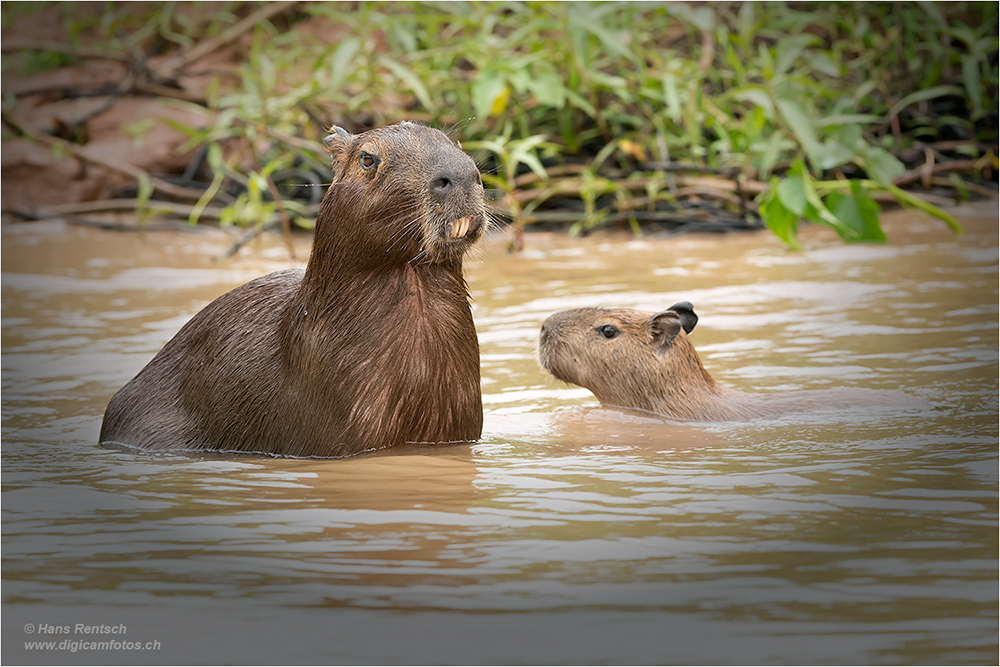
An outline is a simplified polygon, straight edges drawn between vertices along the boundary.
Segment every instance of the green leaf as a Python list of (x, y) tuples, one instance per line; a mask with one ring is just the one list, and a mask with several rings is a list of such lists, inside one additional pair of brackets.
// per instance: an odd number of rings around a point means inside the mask
[(862, 140), (863, 131), (860, 125), (850, 124), (838, 125), (830, 134), (831, 140), (836, 142), (846, 147), (856, 148), (860, 140)]
[(842, 233), (841, 228), (835, 228), (844, 240), (848, 242), (865, 241), (883, 243), (888, 240), (879, 224), (879, 205), (868, 196), (859, 182), (853, 179), (850, 183), (851, 194), (836, 192), (829, 194), (826, 199), (826, 203), (830, 212), (852, 232), (848, 234)]
[(615, 140), (607, 144), (600, 150), (592, 161), (589, 170), (592, 172), (598, 170), (599, 168), (604, 162), (619, 146), (620, 140)]
[(350, 37), (341, 42), (334, 52), (330, 62), (330, 79), (328, 83), (328, 87), (331, 92), (339, 88), (342, 83), (352, 71), (350, 65), (359, 48), (361, 43), (359, 39), (355, 37)]
[(814, 126), (821, 127), (837, 126), (851, 124), (870, 124), (877, 123), (883, 120), (881, 116), (873, 114), (842, 114), (838, 115), (832, 115), (814, 122)]
[(225, 174), (219, 171), (214, 174), (212, 182), (192, 209), (189, 215), (188, 222), (192, 226), (196, 225), (204, 209), (212, 199), (218, 192), (225, 178)]
[(959, 193), (961, 200), (965, 201), (969, 201), (971, 197), (965, 182), (958, 174), (953, 172), (948, 175), (949, 180)]
[(972, 115), (973, 119), (980, 118), (983, 114), (983, 106), (982, 104), (983, 92), (979, 62), (978, 58), (972, 55), (964, 55), (961, 57), (962, 67), (962, 76), (968, 97), (972, 104)]
[(951, 215), (946, 213), (939, 208), (894, 185), (890, 185), (886, 189), (902, 202), (924, 211), (944, 221), (956, 232), (960, 234), (965, 232), (962, 227)]
[(268, 162), (263, 168), (260, 173), (265, 180), (265, 186), (266, 184), (266, 179), (275, 172), (288, 166), (290, 158), (289, 154), (281, 154), (276, 158)]
[(819, 42), (818, 37), (808, 34), (800, 34), (781, 38), (776, 47), (775, 63), (774, 68), (775, 74), (782, 74), (786, 72), (807, 46)]
[(918, 7), (928, 14), (932, 20), (939, 25), (944, 26), (948, 24), (948, 20), (943, 15), (940, 8), (933, 3), (929, 2), (921, 2), (916, 5)]
[(631, 61), (636, 62), (636, 55), (626, 46), (620, 36), (609, 30), (599, 23), (595, 18), (588, 15), (581, 15), (576, 12), (570, 12), (570, 22), (582, 28), (597, 37), (607, 51)]
[(788, 100), (778, 99), (777, 103), (778, 109), (785, 122), (792, 131), (796, 138), (807, 154), (812, 155), (817, 149), (819, 144), (809, 118), (797, 103)]
[(761, 216), (766, 226), (779, 238), (792, 248), (797, 250), (801, 249), (797, 236), (797, 222), (798, 216), (784, 207), (777, 194), (779, 185), (777, 178), (772, 178), (771, 186), (760, 207)]
[[(796, 159), (789, 171), (790, 178), (799, 177), (806, 204), (802, 215), (814, 223), (823, 224), (837, 229), (839, 234), (844, 226), (826, 207), (816, 190), (813, 178), (801, 159)], [(849, 229), (846, 233), (850, 233)]]
[(759, 107), (756, 107), (743, 118), (742, 129), (747, 139), (755, 138), (759, 137), (766, 124), (767, 116), (765, 110)]
[(510, 87), (516, 92), (521, 93), (527, 90), (533, 92), (532, 86), (537, 84), (537, 80), (553, 76), (551, 72), (537, 72), (533, 76), (531, 72), (525, 69), (516, 69), (515, 71), (506, 71), (506, 80)]
[(812, 222), (829, 226), (837, 230), (841, 236), (852, 233), (845, 228), (844, 224), (830, 212), (814, 188), (811, 175), (806, 174), (803, 180), (805, 188), (806, 198), (808, 205), (804, 216)]
[(735, 99), (741, 101), (749, 101), (759, 107), (767, 113), (768, 117), (772, 117), (774, 112), (774, 104), (771, 97), (765, 89), (761, 87), (748, 87), (741, 90), (734, 95)]
[(868, 196), (863, 186), (857, 180), (851, 179), (851, 191), (860, 214), (865, 223), (866, 229), (865, 238), (878, 242), (886, 242), (887, 239), (880, 225), (880, 207), (877, 202)]
[(944, 85), (917, 91), (906, 96), (894, 105), (887, 114), (886, 119), (890, 119), (908, 106), (915, 103), (948, 95), (954, 95), (963, 96), (966, 92), (958, 86)]
[(416, 36), (412, 31), (412, 26), (396, 23), (392, 25), (392, 33), (399, 45), (405, 53), (411, 53), (418, 50), (418, 41)]
[(711, 7), (703, 7), (694, 8), (684, 3), (666, 3), (665, 6), (667, 13), (681, 20), (691, 24), (700, 30), (705, 31), (711, 31), (715, 26), (715, 14)]
[(864, 145), (859, 154), (864, 167), (872, 179), (877, 181), (883, 186), (889, 186), (897, 178), (906, 171), (905, 166), (894, 156), (883, 148)]
[(543, 72), (538, 74), (533, 78), (528, 81), (527, 87), (536, 98), (540, 104), (553, 108), (560, 109), (565, 106), (567, 97), (566, 93), (566, 89), (561, 78), (554, 73), (547, 72)]
[(206, 159), (211, 169), (215, 172), (222, 171), (223, 165), (223, 155), (221, 147), (219, 144), (213, 142), (209, 145), (207, 150)]
[(702, 6), (695, 9), (691, 12), (691, 20), (700, 30), (707, 31), (711, 31), (715, 26), (715, 13), (711, 7)]
[(842, 65), (834, 60), (825, 52), (819, 51), (820, 52), (809, 53), (804, 57), (812, 68), (831, 77), (840, 77), (842, 74)]
[(154, 118), (147, 118), (124, 124), (122, 129), (128, 134), (134, 138), (136, 143), (136, 148), (141, 148), (147, 135), (155, 126), (158, 119)]
[(857, 102), (862, 100), (878, 87), (878, 81), (868, 80), (857, 86), (851, 95), (851, 99)]
[(581, 95), (577, 92), (567, 87), (566, 92), (567, 99), (571, 105), (585, 112), (592, 118), (596, 117), (598, 113), (594, 107)]
[(268, 92), (272, 91), (276, 85), (277, 75), (275, 64), (271, 59), (261, 54), (258, 59), (257, 68), (257, 72), (263, 89)]
[(138, 180), (137, 205), (136, 204), (139, 226), (141, 227), (150, 215), (148, 204), (154, 189), (154, 187), (149, 176), (144, 172), (140, 172)]
[(758, 28), (756, 20), (754, 4), (750, 2), (743, 2), (740, 5), (737, 15), (737, 21), (739, 40), (742, 46), (746, 48), (752, 43), (754, 35)]
[(854, 152), (849, 148), (834, 141), (827, 141), (817, 147), (812, 155), (810, 155), (810, 159), (814, 161), (818, 169), (822, 170), (831, 169), (837, 166), (848, 163), (854, 155)]
[(801, 175), (794, 175), (786, 178), (780, 181), (775, 189), (776, 195), (786, 210), (798, 216), (804, 216), (807, 204), (804, 183)]
[(463, 146), (467, 151), (482, 150), (487, 150), (499, 156), (504, 155), (504, 143), (499, 140), (483, 140), (481, 141), (467, 141), (463, 142)]
[(378, 62), (390, 70), (396, 77), (404, 82), (411, 90), (425, 109), (430, 111), (435, 108), (427, 91), (419, 77), (407, 68), (385, 56), (378, 58)]
[(768, 174), (786, 151), (792, 151), (797, 145), (790, 139), (786, 138), (783, 130), (778, 130), (764, 140), (752, 142), (749, 148), (751, 152), (756, 158), (757, 169), (763, 174)]
[(668, 117), (675, 122), (681, 120), (681, 103), (677, 83), (677, 79), (675, 75), (671, 73), (665, 73), (662, 78), (662, 82), (664, 93), (664, 99), (666, 103)]
[(535, 154), (527, 153), (517, 155), (519, 162), (526, 164), (534, 173), (544, 180), (548, 180), (548, 175), (540, 161)]
[(484, 120), (489, 117), (496, 101), (503, 95), (506, 88), (504, 73), (495, 69), (486, 69), (478, 72), (472, 84), (471, 91), (473, 104), (477, 117)]

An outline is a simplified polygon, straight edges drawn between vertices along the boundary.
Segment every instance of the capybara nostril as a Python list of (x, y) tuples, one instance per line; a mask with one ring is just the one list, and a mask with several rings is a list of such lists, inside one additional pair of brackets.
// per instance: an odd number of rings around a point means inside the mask
[(444, 196), (451, 192), (454, 186), (455, 178), (450, 174), (439, 174), (431, 181), (431, 190), (435, 195)]

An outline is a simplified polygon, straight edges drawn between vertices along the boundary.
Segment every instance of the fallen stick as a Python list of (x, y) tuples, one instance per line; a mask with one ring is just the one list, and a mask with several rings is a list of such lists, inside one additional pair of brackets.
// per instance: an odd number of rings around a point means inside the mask
[(231, 257), (263, 231), (277, 225), (280, 220), (279, 216), (273, 215), (270, 218), (259, 225), (255, 225), (249, 229), (235, 242), (224, 252), (216, 257), (216, 261), (222, 261)]
[(11, 113), (5, 111), (0, 113), (0, 118), (6, 123), (34, 141), (51, 146), (56, 146), (81, 160), (127, 176), (138, 182), (146, 180), (151, 184), (154, 189), (164, 194), (181, 199), (198, 201), (204, 193), (200, 190), (176, 186), (157, 177), (149, 175), (146, 171), (127, 163), (110, 160), (94, 155), (84, 147), (62, 139), (45, 134), (17, 118)]
[[(771, 187), (768, 183), (757, 181), (746, 181), (739, 185), (735, 181), (710, 177), (678, 176), (675, 181), (679, 188), (694, 187), (733, 192), (738, 192), (740, 188), (745, 194), (758, 194), (766, 191)], [(579, 194), (585, 187), (584, 181), (576, 179), (569, 179), (552, 184), (547, 188), (536, 188), (512, 192), (513, 199), (521, 206), (542, 195), (550, 196), (561, 194)], [(657, 178), (635, 178), (615, 182), (620, 188), (630, 191), (642, 191)], [(955, 202), (950, 198), (924, 193), (910, 192), (911, 196), (937, 206), (949, 206)], [(892, 193), (884, 191), (874, 191), (867, 194), (876, 201), (888, 203), (898, 203), (899, 201)]]
[(114, 221), (95, 219), (84, 217), (73, 212), (56, 213), (51, 210), (38, 210), (32, 211), (14, 208), (2, 210), (4, 214), (12, 214), (28, 220), (39, 221), (60, 220), (72, 225), (95, 227), (102, 229), (114, 231), (144, 232), (149, 231), (184, 231), (205, 232), (204, 227), (193, 226), (179, 219), (167, 219), (156, 222), (122, 221)]
[(24, 50), (34, 50), (55, 52), (78, 57), (119, 61), (119, 62), (129, 62), (129, 55), (124, 53), (112, 53), (73, 45), (61, 42), (46, 40), (9, 39), (5, 38), (0, 48), (1, 52), (12, 52)]
[[(934, 174), (942, 172), (953, 171), (975, 171), (977, 168), (977, 160), (969, 159), (963, 160), (955, 160), (943, 162), (932, 163), (930, 170)], [(924, 166), (922, 165), (904, 173), (892, 181), (896, 186), (915, 182), (921, 180), (924, 170)]]
[(170, 231), (197, 232), (202, 233), (206, 231), (197, 226), (193, 227), (180, 220), (168, 220), (157, 222), (137, 223), (104, 221), (78, 216), (67, 216), (65, 219), (68, 224), (79, 226), (93, 227), (105, 230), (119, 232), (132, 232), (136, 233)]
[[(682, 163), (650, 162), (640, 162), (638, 166), (640, 171), (659, 171), (672, 172), (683, 171), (713, 174), (723, 174), (720, 170), (714, 168)], [(546, 173), (550, 178), (554, 177), (579, 174), (590, 168), (590, 164), (573, 164), (560, 165), (546, 168)], [(530, 172), (517, 177), (514, 182), (515, 186), (520, 188), (530, 184), (545, 180), (533, 172)]]
[(234, 40), (245, 32), (252, 29), (258, 24), (289, 9), (296, 4), (297, 0), (267, 3), (262, 7), (215, 37), (202, 42), (196, 46), (168, 61), (161, 67), (162, 73), (166, 78), (172, 79), (189, 64)]
[(296, 257), (291, 236), (291, 220), (285, 208), (283, 200), (272, 178), (268, 175), (266, 179), (267, 184), (277, 208), (282, 224), (283, 237), (285, 242), (286, 248), (289, 254), (289, 258), (294, 261)]
[[(65, 204), (41, 208), (37, 211), (37, 215), (47, 217), (58, 217), (66, 215), (74, 215), (105, 212), (128, 211), (136, 211), (140, 203), (138, 199), (112, 199)], [(163, 213), (171, 214), (187, 218), (194, 209), (194, 205), (156, 200), (149, 200), (146, 205), (147, 211), (154, 214)], [(206, 206), (201, 212), (201, 217), (217, 220), (221, 218), (223, 208)]]
[[(1000, 192), (996, 189), (963, 180), (961, 186), (970, 192), (989, 197), (996, 198), (1000, 196)], [(935, 177), (931, 179), (931, 184), (934, 185), (956, 189), (960, 189), (951, 180), (945, 177)]]

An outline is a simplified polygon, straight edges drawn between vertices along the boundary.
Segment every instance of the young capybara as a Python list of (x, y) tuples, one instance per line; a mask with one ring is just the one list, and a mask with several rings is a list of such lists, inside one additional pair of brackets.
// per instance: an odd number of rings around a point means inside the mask
[(840, 389), (754, 394), (730, 389), (718, 383), (707, 373), (688, 336), (699, 320), (690, 302), (680, 302), (659, 313), (630, 309), (585, 308), (560, 311), (547, 318), (540, 331), (539, 354), (542, 366), (559, 380), (588, 388), (604, 406), (635, 409), (659, 414), (677, 420), (700, 421), (740, 421), (819, 409), (877, 405), (890, 407), (927, 408), (923, 402), (906, 395), (869, 389)]
[(185, 325), (135, 378), (112, 397), (105, 414), (100, 437), (101, 443), (150, 450), (198, 450), (333, 458), (410, 442), (441, 443), (477, 440), (482, 430), (479, 349), (463, 273), (463, 257), (487, 225), (481, 178), (475, 163), (445, 133), (417, 124), (405, 122), (355, 135), (335, 126), (325, 141), (332, 158), (333, 179), (319, 210), (312, 252), (305, 270), (279, 271), (254, 280), (216, 299)]

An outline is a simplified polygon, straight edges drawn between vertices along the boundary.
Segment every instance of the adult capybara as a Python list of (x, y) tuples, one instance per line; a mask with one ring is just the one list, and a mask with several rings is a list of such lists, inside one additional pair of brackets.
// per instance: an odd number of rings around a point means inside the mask
[(258, 278), (218, 298), (187, 323), (134, 379), (115, 394), (106, 410), (100, 438), (102, 443), (152, 450), (204, 450), (295, 456), (335, 457), (412, 442), (439, 443), (477, 440), (482, 428), (479, 352), (463, 270), (463, 257), (487, 224), (480, 174), (474, 162), (441, 131), (405, 122), (354, 135), (334, 126), (325, 142), (332, 157), (333, 181), (318, 212), (313, 248), (306, 269), (281, 271)]
[(678, 420), (705, 421), (739, 421), (826, 408), (878, 405), (893, 407), (927, 408), (923, 401), (901, 394), (868, 389), (842, 389), (753, 394), (730, 389), (716, 382), (705, 369), (688, 336), (699, 320), (690, 302), (680, 302), (659, 313), (629, 309), (586, 308), (560, 311), (547, 318), (541, 328), (539, 350), (541, 365), (558, 379), (587, 388), (605, 405), (647, 411)]

